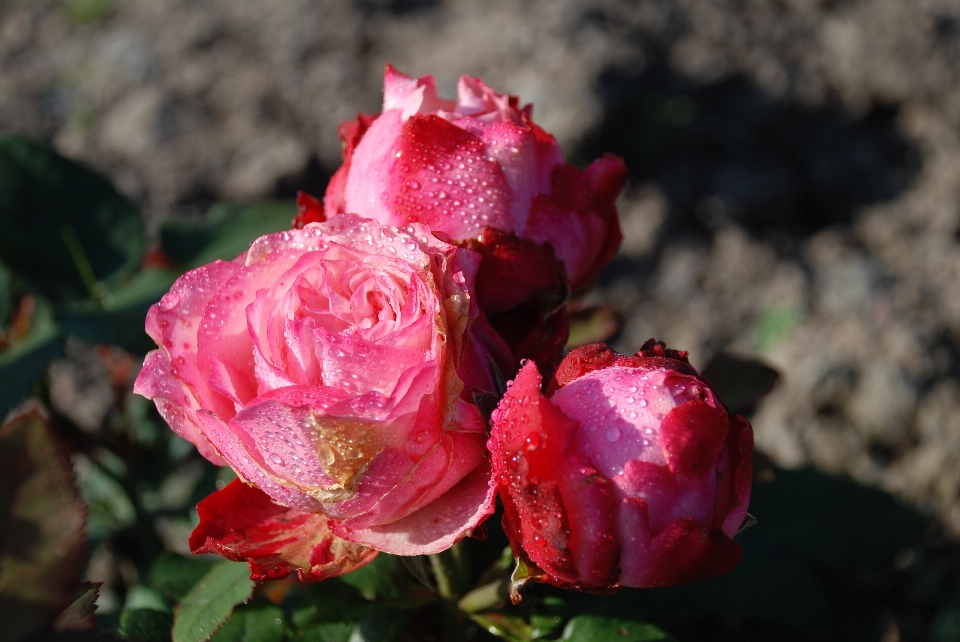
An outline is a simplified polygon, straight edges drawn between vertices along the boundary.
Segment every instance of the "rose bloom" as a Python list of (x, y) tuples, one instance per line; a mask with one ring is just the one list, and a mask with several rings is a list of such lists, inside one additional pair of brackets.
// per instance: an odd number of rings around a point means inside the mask
[(217, 552), (235, 559), (249, 559), (255, 577), (277, 577), (297, 569), (304, 579), (319, 579), (351, 570), (371, 559), (375, 549), (403, 555), (439, 552), (471, 532), (492, 510), (494, 494), (485, 446), (486, 424), (471, 395), (494, 390), (491, 364), (507, 353), (470, 296), (480, 256), (436, 239), (423, 227), (409, 224), (404, 231), (351, 215), (339, 215), (323, 223), (261, 237), (236, 260), (215, 262), (184, 274), (147, 316), (147, 331), (160, 347), (148, 355), (134, 390), (151, 399), (170, 426), (215, 464), (229, 464), (241, 479), (200, 504), (201, 523), (190, 542), (195, 550)]
[(532, 121), (532, 106), (520, 107), (518, 98), (493, 91), (477, 78), (461, 76), (455, 101), (438, 98), (433, 76), (414, 79), (386, 66), (383, 111), (377, 117), (362, 115), (340, 127), (345, 161), (329, 183), (322, 206), (304, 197), (302, 220), (317, 220), (350, 211), (395, 226), (417, 221), (484, 255), (477, 279), (478, 304), (520, 359), (529, 357), (542, 362), (558, 360), (569, 331), (562, 306), (570, 290), (581, 290), (616, 253), (622, 238), (615, 201), (627, 178), (623, 160), (608, 154), (583, 170), (566, 163), (556, 140)]
[(752, 430), (747, 420), (729, 413), (710, 387), (687, 362), (686, 353), (670, 350), (650, 340), (636, 356), (619, 355), (601, 343), (577, 349), (564, 359), (544, 396), (537, 368), (529, 362), (523, 367), (493, 415), (489, 447), (504, 506), (504, 527), (515, 553), (529, 561), (534, 579), (559, 586), (603, 592), (620, 588), (674, 585), (715, 576), (732, 568), (740, 559), (740, 547), (732, 539), (745, 519), (751, 488)]

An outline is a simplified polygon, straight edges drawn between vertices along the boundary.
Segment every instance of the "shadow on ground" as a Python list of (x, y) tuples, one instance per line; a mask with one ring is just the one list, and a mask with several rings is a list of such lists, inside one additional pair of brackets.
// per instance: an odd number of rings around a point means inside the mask
[(609, 69), (600, 76), (597, 87), (605, 111), (601, 123), (586, 137), (574, 157), (578, 162), (611, 151), (624, 157), (634, 182), (653, 182), (665, 192), (670, 202), (670, 215), (664, 233), (670, 237), (702, 236), (730, 222), (773, 241), (806, 236), (830, 225), (849, 225), (861, 206), (894, 198), (920, 167), (919, 152), (902, 137), (896, 128), (897, 106), (881, 106), (856, 119), (836, 105), (810, 111), (774, 99), (742, 76), (702, 86), (670, 69), (661, 56), (637, 76)]
[(656, 623), (684, 641), (793, 641), (810, 640), (855, 642), (885, 640), (946, 642), (960, 639), (960, 548), (946, 544), (930, 519), (880, 491), (810, 469), (791, 471), (777, 469), (762, 460), (757, 469), (750, 510), (760, 521), (736, 538), (743, 547), (743, 561), (726, 576), (686, 586), (660, 589), (624, 590), (613, 596), (594, 596), (535, 587), (530, 594), (558, 595), (578, 611), (623, 618), (625, 614)]

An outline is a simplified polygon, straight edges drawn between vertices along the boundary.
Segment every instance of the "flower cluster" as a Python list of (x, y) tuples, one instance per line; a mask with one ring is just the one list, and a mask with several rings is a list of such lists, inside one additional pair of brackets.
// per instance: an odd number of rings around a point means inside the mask
[(233, 467), (239, 479), (199, 503), (200, 523), (189, 541), (193, 550), (248, 561), (254, 580), (297, 574), (311, 582), (358, 569), (380, 552), (402, 555), (437, 554), (473, 532), (493, 512), (497, 493), (503, 498), (505, 528), (514, 551), (544, 582), (590, 590), (681, 583), (723, 572), (737, 562), (740, 548), (731, 540), (744, 518), (750, 491), (751, 427), (730, 414), (682, 354), (651, 342), (631, 358), (599, 345), (578, 349), (560, 362), (569, 331), (565, 305), (571, 294), (584, 289), (615, 253), (622, 238), (615, 203), (627, 175), (621, 159), (606, 155), (583, 170), (566, 163), (556, 141), (532, 121), (531, 109), (467, 76), (460, 78), (457, 100), (440, 99), (432, 77), (413, 79), (387, 67), (382, 113), (342, 124), (344, 160), (321, 201), (302, 194), (292, 230), (262, 237), (234, 261), (218, 261), (186, 273), (148, 314), (147, 331), (159, 347), (148, 355), (134, 390), (153, 400), (168, 425), (213, 463)]

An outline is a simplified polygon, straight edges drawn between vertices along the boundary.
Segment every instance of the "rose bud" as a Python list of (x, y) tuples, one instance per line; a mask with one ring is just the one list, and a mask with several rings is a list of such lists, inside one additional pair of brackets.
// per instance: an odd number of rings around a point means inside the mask
[(491, 363), (511, 358), (470, 296), (480, 256), (438, 240), (421, 226), (409, 225), (403, 231), (351, 215), (341, 215), (322, 223), (262, 237), (233, 262), (218, 261), (184, 274), (148, 314), (147, 331), (160, 347), (148, 354), (134, 390), (151, 399), (170, 426), (215, 464), (230, 464), (242, 481), (213, 494), (200, 505), (201, 522), (190, 541), (193, 549), (249, 560), (256, 577), (276, 577), (297, 569), (303, 579), (319, 579), (351, 570), (372, 558), (369, 548), (404, 555), (439, 552), (471, 532), (492, 510), (494, 492), (485, 448), (486, 424), (471, 395), (496, 389)]
[(739, 561), (741, 549), (732, 539), (744, 521), (751, 489), (752, 430), (747, 420), (729, 413), (710, 387), (687, 362), (686, 353), (670, 350), (651, 340), (634, 356), (620, 355), (601, 343), (577, 349), (564, 359), (544, 396), (537, 367), (527, 361), (493, 414), (493, 432), (488, 444), (504, 507), (503, 525), (516, 555), (532, 564), (535, 579), (562, 587), (604, 592), (622, 587), (666, 586), (708, 578), (726, 572)]
[[(583, 170), (566, 163), (556, 140), (532, 121), (532, 106), (519, 107), (519, 98), (495, 92), (479, 79), (461, 76), (456, 101), (438, 98), (433, 76), (412, 79), (387, 65), (385, 74), (383, 112), (377, 117), (362, 115), (340, 127), (345, 161), (329, 183), (324, 200), (325, 216), (350, 211), (395, 226), (417, 221), (484, 255), (477, 281), (478, 303), (496, 329), (507, 339), (517, 357), (558, 360), (568, 332), (565, 317), (551, 318), (570, 292), (584, 288), (617, 251), (622, 238), (615, 201), (626, 180), (626, 169), (622, 159), (608, 154)], [(316, 220), (319, 214), (315, 203), (301, 202), (301, 220)]]

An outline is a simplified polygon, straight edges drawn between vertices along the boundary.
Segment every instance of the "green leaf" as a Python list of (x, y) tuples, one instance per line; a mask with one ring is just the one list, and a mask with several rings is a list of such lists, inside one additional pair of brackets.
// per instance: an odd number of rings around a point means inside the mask
[(543, 638), (551, 635), (567, 617), (567, 608), (564, 600), (555, 596), (548, 596), (531, 604), (530, 624), (533, 628), (532, 635), (535, 639)]
[(669, 641), (674, 639), (657, 627), (646, 623), (616, 619), (610, 619), (593, 615), (583, 615), (572, 618), (565, 628), (561, 640), (573, 642), (642, 642)]
[(137, 208), (117, 192), (107, 179), (89, 169), (21, 136), (0, 137), (0, 259), (33, 289), (59, 300), (73, 300), (97, 296), (98, 283), (112, 281), (132, 272), (141, 264), (146, 249), (143, 223)]
[(357, 624), (350, 622), (332, 622), (318, 625), (306, 628), (299, 632), (297, 639), (306, 642), (352, 642), (354, 633), (357, 628)]
[(399, 642), (404, 638), (409, 617), (408, 613), (385, 607), (376, 607), (367, 611), (361, 616), (354, 633), (350, 638), (350, 642)]
[(62, 354), (63, 344), (49, 304), (41, 299), (36, 299), (36, 305), (29, 333), (23, 340), (0, 354), (0, 417), (4, 416), (30, 393), (35, 383), (43, 377), (50, 361)]
[(76, 302), (65, 305), (61, 310), (60, 319), (64, 332), (82, 339), (90, 343), (105, 343), (119, 346), (132, 353), (143, 354), (157, 346), (144, 330), (144, 320), (150, 307), (167, 293), (179, 274), (173, 271), (151, 269), (141, 271), (128, 280), (104, 294), (100, 303), (89, 301)]
[(13, 309), (14, 302), (13, 297), (13, 287), (11, 274), (6, 267), (0, 264), (0, 328), (4, 328), (8, 325)]
[(150, 571), (148, 580), (151, 585), (176, 600), (181, 600), (200, 580), (211, 568), (216, 562), (204, 558), (183, 556), (169, 552), (163, 552), (158, 557)]
[(759, 523), (737, 538), (746, 550), (756, 541), (762, 541), (771, 547), (796, 556), (812, 564), (824, 566), (884, 563), (901, 550), (917, 542), (928, 524), (927, 519), (886, 493), (864, 486), (845, 478), (831, 476), (812, 470), (791, 471), (776, 470), (773, 483), (755, 483), (750, 512), (758, 516)]
[(72, 470), (68, 459), (58, 445), (40, 408), (34, 407), (0, 426), (0, 619), (5, 639), (14, 640), (50, 626), (55, 616), (76, 600), (84, 553), (84, 508), (72, 483)]
[(248, 249), (252, 241), (265, 234), (290, 229), (292, 220), (296, 213), (296, 206), (292, 203), (264, 203), (244, 206), (220, 204), (213, 207), (202, 222), (179, 219), (167, 221), (160, 229), (161, 246), (165, 254), (177, 263), (190, 268), (206, 264), (218, 259), (231, 260)]
[(120, 617), (120, 632), (128, 640), (135, 642), (168, 642), (171, 638), (171, 629), (173, 621), (173, 614), (146, 608), (124, 610)]
[(366, 600), (382, 600), (415, 604), (432, 599), (429, 590), (414, 581), (404, 563), (419, 558), (407, 558), (381, 553), (370, 563), (363, 567), (341, 577), (340, 581), (356, 588)]
[(249, 577), (249, 567), (244, 563), (224, 561), (214, 565), (184, 597), (176, 610), (172, 635), (174, 642), (206, 642), (227, 621), (237, 604), (249, 599), (253, 591), (254, 583)]
[(212, 638), (212, 642), (279, 642), (284, 636), (284, 615), (282, 609), (262, 598), (258, 598), (252, 603), (238, 607), (228, 621)]

